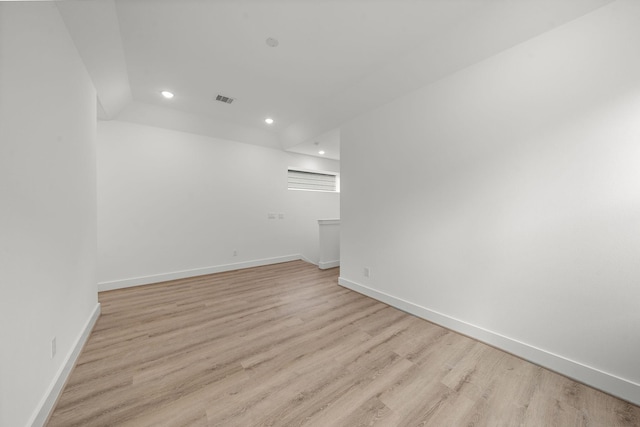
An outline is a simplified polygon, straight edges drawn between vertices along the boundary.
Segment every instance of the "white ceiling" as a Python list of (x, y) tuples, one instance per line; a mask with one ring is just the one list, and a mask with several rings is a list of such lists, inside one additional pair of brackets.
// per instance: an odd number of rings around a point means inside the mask
[[(347, 120), (584, 14), (611, 0), (256, 0), (90, 0), (81, 2), (59, 2), (58, 6), (97, 88), (102, 117), (141, 122), (315, 155), (322, 148), (326, 157), (339, 159), (339, 126)], [(236, 99), (231, 105), (213, 101), (217, 93)], [(171, 101), (159, 96), (163, 89), (176, 93)], [(265, 44), (268, 37), (277, 38), (280, 46), (273, 48)], [(266, 116), (276, 120), (272, 126), (264, 124)]]

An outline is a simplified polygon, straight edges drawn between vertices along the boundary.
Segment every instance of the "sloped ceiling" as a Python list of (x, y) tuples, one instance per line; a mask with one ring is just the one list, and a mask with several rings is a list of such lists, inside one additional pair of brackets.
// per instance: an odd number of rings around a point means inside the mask
[[(329, 158), (339, 158), (339, 126), (349, 119), (598, 8), (612, 0), (346, 0), (340, 1), (298, 0), (213, 1), (199, 0), (87, 0), (58, 3), (58, 7), (96, 86), (103, 119), (126, 120), (316, 155), (321, 148)], [(213, 101), (217, 93), (235, 98), (231, 105)], [(176, 96), (169, 101), (160, 95), (161, 90), (171, 90)], [(266, 38), (276, 38), (278, 47), (267, 46)], [(275, 120), (271, 126), (264, 123), (266, 116)]]

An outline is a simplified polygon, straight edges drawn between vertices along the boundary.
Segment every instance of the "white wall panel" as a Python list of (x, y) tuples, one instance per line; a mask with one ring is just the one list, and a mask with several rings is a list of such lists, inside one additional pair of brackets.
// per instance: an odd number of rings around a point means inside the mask
[[(635, 40), (640, 40), (640, 3), (618, 1), (350, 121), (342, 130), (341, 175), (342, 190), (341, 273), (343, 283), (370, 289), (374, 295), (389, 295), (389, 302), (405, 301), (418, 311), (456, 320), (458, 325), (470, 325), (478, 338), (487, 339), (483, 331), (511, 342), (534, 350), (559, 363), (539, 362), (635, 402), (640, 403), (640, 310), (640, 184), (640, 61)], [(563, 359), (613, 380), (614, 385), (563, 369)], [(362, 273), (369, 267), (369, 278)]]
[(301, 255), (313, 262), (318, 263), (318, 219), (339, 216), (339, 194), (287, 190), (287, 167), (294, 167), (338, 172), (338, 162), (285, 152), (274, 149), (126, 122), (110, 121), (98, 123), (98, 184), (99, 282), (109, 287), (172, 278), (171, 274), (179, 273), (196, 275), (254, 264), (258, 260), (269, 262)]

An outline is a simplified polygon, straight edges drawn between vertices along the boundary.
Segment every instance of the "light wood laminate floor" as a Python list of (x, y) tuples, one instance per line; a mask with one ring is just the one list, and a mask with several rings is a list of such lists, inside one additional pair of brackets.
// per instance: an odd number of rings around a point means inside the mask
[(101, 293), (102, 313), (47, 425), (51, 426), (350, 426), (640, 426), (640, 408), (578, 383), (493, 348), (420, 319), (337, 285), (338, 269), (323, 271), (302, 261), (285, 263)]

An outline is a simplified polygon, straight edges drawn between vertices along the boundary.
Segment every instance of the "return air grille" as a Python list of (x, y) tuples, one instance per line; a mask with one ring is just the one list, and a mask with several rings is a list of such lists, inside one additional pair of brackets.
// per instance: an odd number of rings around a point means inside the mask
[(234, 100), (235, 99), (230, 97), (224, 96), (219, 94), (219, 95), (216, 96), (216, 101), (225, 102), (223, 103), (231, 104)]

